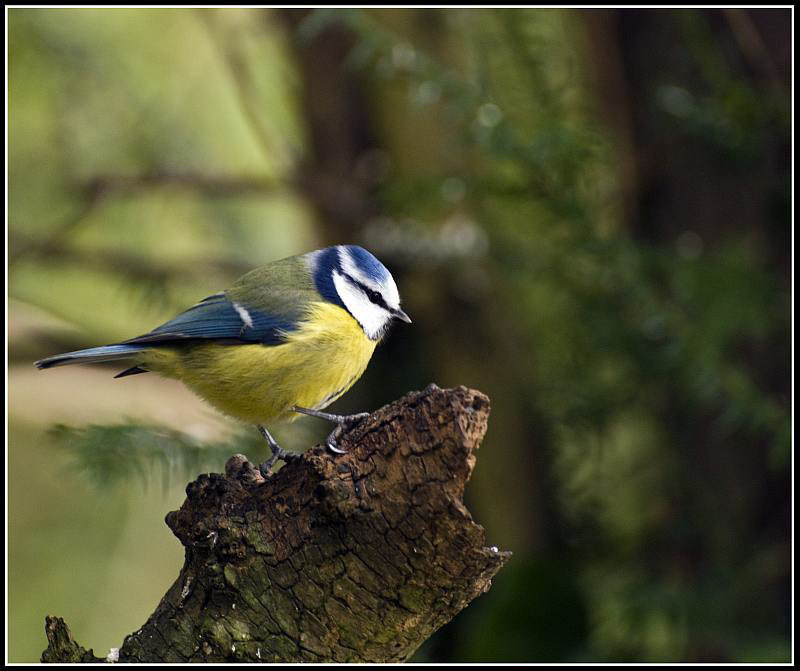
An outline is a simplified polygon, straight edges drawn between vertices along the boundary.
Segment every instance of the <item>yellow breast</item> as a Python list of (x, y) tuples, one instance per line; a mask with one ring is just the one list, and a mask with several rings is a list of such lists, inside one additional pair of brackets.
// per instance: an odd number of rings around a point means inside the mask
[(288, 333), (286, 342), (279, 345), (229, 345), (207, 344), (178, 348), (160, 348), (148, 351), (143, 362), (150, 370), (181, 380), (192, 390), (224, 413), (246, 422), (264, 424), (277, 420), (293, 419), (298, 416), (290, 410), (295, 405), (317, 409), (327, 406), (349, 389), (363, 373), (376, 346), (376, 341), (370, 340), (349, 313), (334, 304), (320, 302), (312, 304), (307, 317), (297, 330)]

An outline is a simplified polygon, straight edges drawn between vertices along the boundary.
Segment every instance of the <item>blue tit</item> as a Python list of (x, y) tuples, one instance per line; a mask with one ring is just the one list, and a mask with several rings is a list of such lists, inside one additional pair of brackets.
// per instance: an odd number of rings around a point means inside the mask
[(384, 265), (367, 250), (355, 245), (338, 245), (273, 262), (240, 277), (230, 289), (207, 297), (169, 321), (143, 335), (119, 343), (61, 354), (34, 362), (40, 369), (76, 363), (128, 360), (134, 364), (115, 377), (151, 372), (182, 381), (187, 387), (226, 415), (258, 426), (273, 455), (260, 468), (267, 475), (277, 459), (288, 460), (292, 455), (281, 449), (266, 427), (274, 421), (294, 420), (300, 413), (320, 417), (338, 424), (326, 442), (336, 452), (336, 439), (344, 428), (365, 417), (367, 413), (343, 416), (320, 412), (347, 391), (362, 375), (377, 345), (394, 319), (412, 322), (402, 308), (396, 283)]

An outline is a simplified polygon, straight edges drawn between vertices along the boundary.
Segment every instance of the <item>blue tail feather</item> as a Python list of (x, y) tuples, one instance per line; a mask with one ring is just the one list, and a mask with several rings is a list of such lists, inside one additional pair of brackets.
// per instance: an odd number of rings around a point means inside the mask
[(148, 349), (147, 347), (134, 345), (117, 344), (92, 348), (60, 354), (37, 361), (33, 364), (38, 368), (42, 369), (71, 364), (101, 362), (117, 360), (133, 357), (138, 353)]

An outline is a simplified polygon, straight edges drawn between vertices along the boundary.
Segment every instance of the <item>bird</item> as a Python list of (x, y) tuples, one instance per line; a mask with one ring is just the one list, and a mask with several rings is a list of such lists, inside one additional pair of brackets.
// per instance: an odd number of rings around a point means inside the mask
[(297, 456), (281, 448), (267, 428), (275, 422), (295, 420), (300, 414), (318, 417), (337, 424), (326, 440), (327, 448), (336, 453), (345, 452), (336, 445), (341, 433), (366, 417), (368, 412), (341, 416), (322, 411), (341, 396), (363, 375), (377, 345), (393, 321), (412, 322), (401, 307), (399, 292), (391, 273), (372, 253), (358, 245), (336, 245), (268, 263), (241, 276), (229, 289), (210, 295), (152, 331), (118, 343), (59, 354), (33, 362), (40, 369), (80, 363), (126, 361), (133, 364), (114, 377), (119, 378), (150, 372), (178, 380), (222, 413), (243, 422), (255, 424), (267, 443), (272, 456), (258, 467), (267, 478), (277, 460), (288, 461)]

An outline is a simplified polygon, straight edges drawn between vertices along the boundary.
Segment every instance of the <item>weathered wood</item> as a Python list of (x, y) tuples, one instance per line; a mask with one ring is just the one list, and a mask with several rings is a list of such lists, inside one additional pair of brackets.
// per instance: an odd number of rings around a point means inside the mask
[(102, 662), (103, 660), (94, 656), (92, 649), (87, 650), (75, 642), (68, 627), (62, 618), (51, 616), (47, 616), (45, 620), (45, 630), (49, 645), (42, 655), (41, 662), (68, 662), (79, 663)]
[[(165, 520), (187, 550), (181, 573), (143, 627), (126, 638), (119, 652), (119, 662), (195, 662), (400, 661), (407, 659), (429, 636), (484, 591), (511, 554), (484, 546), (484, 530), (474, 522), (462, 502), (464, 487), (475, 464), (475, 451), (486, 431), (490, 400), (479, 392), (462, 387), (445, 391), (433, 385), (420, 392), (413, 392), (375, 412), (339, 440), (348, 453), (334, 456), (317, 446), (266, 480), (243, 455), (235, 455), (226, 464), (226, 473), (203, 475), (187, 486), (187, 498), (180, 510), (169, 513)], [(57, 645), (51, 636), (42, 661), (68, 661), (87, 653), (69, 637), (69, 645)]]

